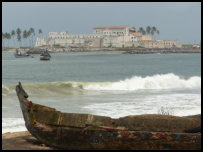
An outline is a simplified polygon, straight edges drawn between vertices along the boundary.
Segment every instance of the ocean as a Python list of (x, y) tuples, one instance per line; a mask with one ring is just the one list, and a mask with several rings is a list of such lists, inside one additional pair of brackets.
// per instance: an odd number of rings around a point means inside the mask
[(48, 106), (67, 113), (86, 113), (105, 116), (109, 116), (113, 118), (123, 117), (128, 115), (157, 114), (161, 113), (161, 109), (173, 115), (180, 116), (192, 115), (201, 113), (201, 54), (197, 53), (191, 54), (135, 54), (103, 53), (51, 53), (52, 57), (50, 61), (40, 61), (39, 56), (36, 54), (34, 58), (15, 58), (13, 51), (4, 51), (2, 54), (2, 134), (7, 132), (26, 131), (25, 124), (18, 99), (15, 91), (15, 87), (20, 80), (23, 87), (30, 97), (28, 99), (36, 103)]

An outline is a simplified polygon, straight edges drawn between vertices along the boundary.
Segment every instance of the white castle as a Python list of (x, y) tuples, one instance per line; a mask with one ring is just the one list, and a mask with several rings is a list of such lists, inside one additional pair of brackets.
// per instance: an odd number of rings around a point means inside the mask
[(163, 48), (180, 47), (180, 46), (176, 40), (152, 40), (151, 35), (142, 35), (141, 33), (137, 33), (135, 28), (130, 28), (127, 26), (107, 26), (105, 27), (97, 27), (93, 28), (93, 34), (70, 34), (67, 32), (61, 32), (60, 34), (56, 32), (49, 32), (49, 37), (47, 38), (37, 38), (35, 47), (36, 46), (47, 46), (47, 45), (51, 46), (56, 45), (72, 47), (93, 47), (97, 48), (108, 47), (137, 47), (135, 46), (152, 47)]

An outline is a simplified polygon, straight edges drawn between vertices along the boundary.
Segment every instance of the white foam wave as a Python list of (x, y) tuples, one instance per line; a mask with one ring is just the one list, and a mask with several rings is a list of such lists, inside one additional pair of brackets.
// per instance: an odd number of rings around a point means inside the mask
[(151, 114), (159, 114), (159, 111), (162, 107), (167, 110), (168, 109), (170, 114), (178, 116), (183, 116), (199, 114), (201, 113), (201, 95), (199, 94), (165, 94), (161, 95), (149, 95), (145, 97), (138, 97), (131, 101), (108, 102), (104, 103), (96, 103), (82, 107), (87, 110), (91, 113), (97, 115), (110, 116), (108, 117), (117, 118), (122, 117), (130, 115)]
[(9, 88), (2, 84), (2, 90), (9, 92)]
[(197, 76), (190, 77), (189, 79), (184, 79), (172, 73), (168, 73), (170, 74), (159, 74), (145, 77), (135, 76), (129, 79), (122, 80), (117, 82), (113, 82), (106, 84), (90, 84), (84, 87), (84, 89), (91, 90), (122, 90), (131, 91), (141, 89), (170, 89), (189, 88), (197, 88), (197, 89), (201, 88), (201, 77)]
[(2, 134), (9, 132), (27, 131), (25, 130), (27, 130), (25, 126), (25, 123), (23, 118), (2, 118)]

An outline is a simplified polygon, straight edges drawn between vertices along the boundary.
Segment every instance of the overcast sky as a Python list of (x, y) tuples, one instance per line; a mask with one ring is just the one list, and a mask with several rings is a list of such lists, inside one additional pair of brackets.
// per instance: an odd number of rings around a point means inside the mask
[(41, 28), (44, 36), (47, 36), (49, 31), (56, 31), (58, 32), (67, 31), (72, 34), (91, 33), (93, 32), (93, 28), (97, 26), (120, 26), (127, 25), (131, 27), (135, 27), (137, 29), (140, 27), (155, 26), (160, 31), (160, 35), (155, 37), (156, 39), (173, 40), (178, 40), (181, 44), (186, 43), (200, 43), (201, 35), (201, 2), (128, 2), (42, 2), (4, 2), (2, 5), (2, 32), (9, 32), (14, 29), (20, 28), (23, 30), (27, 30), (32, 26), (36, 32)]

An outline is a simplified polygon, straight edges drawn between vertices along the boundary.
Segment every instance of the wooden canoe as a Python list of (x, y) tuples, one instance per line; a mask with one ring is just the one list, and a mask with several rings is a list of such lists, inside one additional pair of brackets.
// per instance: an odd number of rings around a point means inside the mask
[(172, 150), (194, 149), (201, 150), (201, 132), (188, 133), (191, 128), (199, 127), (201, 124), (201, 118), (189, 117), (183, 117), (164, 115), (152, 114), (154, 115), (142, 115), (128, 116), (117, 119), (115, 119), (108, 117), (89, 114), (67, 113), (63, 113), (53, 108), (33, 103), (34, 102), (28, 100), (28, 96), (22, 87), (20, 81), (16, 88), (16, 90), (25, 122), (25, 125), (29, 132), (40, 141), (45, 144), (51, 146), (61, 149), (111, 149), (146, 150)]

